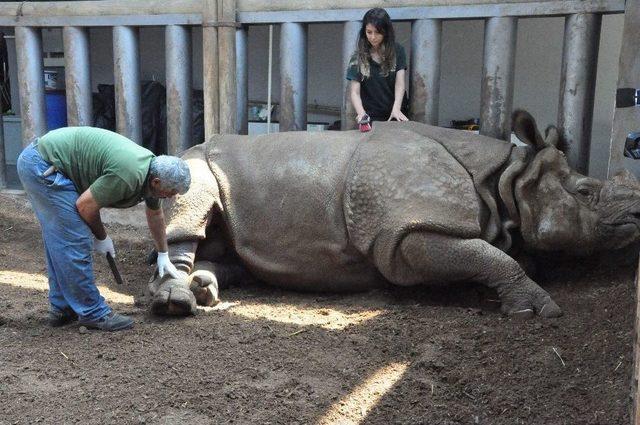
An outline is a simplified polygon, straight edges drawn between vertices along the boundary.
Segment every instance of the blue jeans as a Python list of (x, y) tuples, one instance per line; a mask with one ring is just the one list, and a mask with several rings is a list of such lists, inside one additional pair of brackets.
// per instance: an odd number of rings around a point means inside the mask
[(70, 309), (77, 313), (80, 320), (87, 321), (96, 320), (112, 312), (95, 285), (92, 260), (93, 239), (91, 230), (78, 213), (76, 203), (79, 195), (72, 181), (58, 171), (45, 178), (43, 174), (51, 165), (42, 158), (37, 149), (37, 140), (23, 150), (17, 161), (17, 170), (24, 189), (28, 196), (41, 227), (49, 281), (49, 299), (53, 313), (65, 313)]

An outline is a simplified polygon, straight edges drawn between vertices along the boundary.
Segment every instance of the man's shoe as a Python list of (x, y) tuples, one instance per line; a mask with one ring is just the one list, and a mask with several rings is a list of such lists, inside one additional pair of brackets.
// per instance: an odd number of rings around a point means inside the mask
[(50, 327), (60, 327), (75, 321), (78, 320), (78, 316), (72, 309), (67, 309), (63, 311), (48, 311), (47, 321)]
[(99, 319), (91, 321), (80, 321), (79, 323), (84, 326), (90, 329), (95, 329), (109, 331), (116, 331), (128, 329), (133, 327), (133, 320), (129, 317), (112, 311), (112, 312), (105, 316)]

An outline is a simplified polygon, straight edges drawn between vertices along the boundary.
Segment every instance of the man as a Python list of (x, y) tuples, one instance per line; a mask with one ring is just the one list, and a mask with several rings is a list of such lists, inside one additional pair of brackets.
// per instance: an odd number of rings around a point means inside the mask
[(134, 320), (111, 310), (97, 289), (93, 272), (91, 246), (101, 255), (115, 255), (114, 245), (101, 220), (100, 209), (104, 207), (128, 208), (144, 200), (146, 204), (146, 219), (158, 253), (157, 267), (160, 275), (168, 273), (177, 278), (177, 270), (168, 257), (164, 215), (160, 206), (160, 199), (186, 193), (190, 184), (190, 172), (185, 162), (180, 158), (164, 155), (155, 157), (153, 153), (123, 136), (107, 130), (89, 127), (68, 127), (54, 130), (35, 140), (20, 154), (17, 164), (18, 174), (41, 226), (49, 280), (49, 295), (50, 307), (48, 319), (51, 326), (61, 326), (76, 320), (88, 328), (113, 331), (131, 328)]

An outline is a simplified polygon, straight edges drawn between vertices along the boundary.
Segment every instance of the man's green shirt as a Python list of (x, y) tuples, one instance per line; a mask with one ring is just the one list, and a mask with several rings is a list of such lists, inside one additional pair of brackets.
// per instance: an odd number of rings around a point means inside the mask
[(52, 164), (75, 184), (77, 190), (81, 194), (89, 188), (99, 207), (127, 208), (144, 200), (149, 208), (158, 209), (160, 205), (158, 198), (146, 197), (146, 181), (151, 161), (154, 157), (153, 153), (121, 135), (104, 129), (89, 127), (67, 127), (51, 131), (39, 138), (38, 149), (44, 160)]

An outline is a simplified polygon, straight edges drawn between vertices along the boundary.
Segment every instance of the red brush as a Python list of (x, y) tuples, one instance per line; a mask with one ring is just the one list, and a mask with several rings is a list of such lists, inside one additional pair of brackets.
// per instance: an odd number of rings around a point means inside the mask
[(372, 129), (371, 120), (368, 114), (365, 114), (358, 123), (359, 128), (360, 132), (367, 132), (371, 130)]

